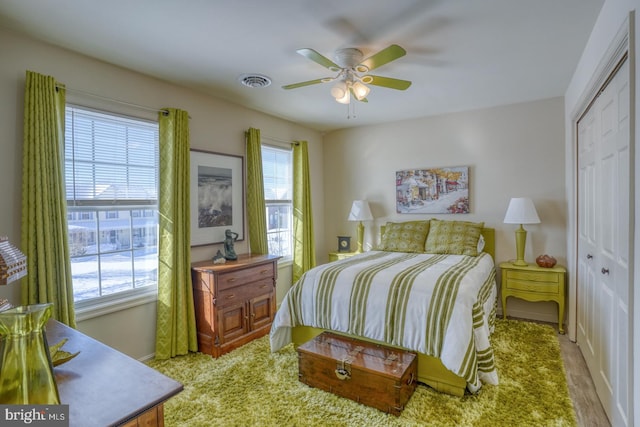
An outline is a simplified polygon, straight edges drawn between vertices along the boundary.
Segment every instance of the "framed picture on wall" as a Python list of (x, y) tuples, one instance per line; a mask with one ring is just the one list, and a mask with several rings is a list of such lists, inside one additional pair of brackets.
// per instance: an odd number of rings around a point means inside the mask
[(464, 165), (459, 167), (448, 167), (402, 170), (396, 172), (396, 207), (397, 213), (437, 214), (462, 214), (469, 213), (469, 167)]
[(190, 186), (191, 246), (202, 246), (215, 244), (223, 242), (225, 238), (225, 231), (229, 229), (238, 235), (237, 240), (244, 240), (244, 158), (240, 156), (190, 149)]

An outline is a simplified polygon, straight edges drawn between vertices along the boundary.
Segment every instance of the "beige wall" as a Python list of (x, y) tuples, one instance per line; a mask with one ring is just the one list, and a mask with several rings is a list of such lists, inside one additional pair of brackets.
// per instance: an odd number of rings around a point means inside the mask
[[(541, 224), (524, 226), (528, 231), (525, 259), (532, 262), (538, 254), (547, 253), (556, 257), (561, 264), (566, 263), (566, 206), (564, 182), (563, 98), (554, 98), (546, 100), (398, 122), (391, 124), (336, 131), (325, 136), (324, 147), (325, 169), (324, 173), (326, 246), (324, 252), (337, 250), (337, 235), (356, 235), (355, 224), (346, 220), (352, 200), (361, 198), (369, 200), (375, 221), (365, 225), (365, 248), (377, 242), (377, 228), (388, 220), (407, 220), (433, 217), (479, 221), (496, 228), (496, 262), (515, 258), (515, 226), (502, 223), (510, 197), (532, 197), (541, 219)], [(404, 169), (466, 165), (470, 166), (470, 193), (471, 213), (463, 215), (425, 215), (397, 214), (395, 210), (395, 172)], [(530, 303), (510, 298), (508, 308), (509, 315), (557, 322), (557, 306), (553, 303)]]
[[(120, 68), (35, 41), (0, 29), (0, 50), (2, 57), (0, 61), (0, 174), (0, 198), (2, 205), (0, 216), (0, 235), (6, 235), (18, 245), (20, 241), (23, 94), (25, 70), (30, 70), (53, 76), (71, 89), (84, 91), (135, 104), (154, 108), (175, 107), (189, 111), (190, 118), (191, 147), (230, 154), (244, 155), (244, 131), (250, 127), (260, 128), (263, 134), (282, 140), (308, 140), (313, 194), (313, 210), (318, 213), (324, 212), (322, 173), (323, 162), (322, 139), (320, 133), (283, 120), (225, 102), (137, 73)], [(144, 357), (154, 352), (155, 330), (155, 302), (80, 322), (80, 330), (136, 358)], [(139, 109), (129, 109), (119, 104), (105, 102), (70, 92), (67, 101), (119, 112), (126, 112), (141, 116), (156, 115)], [(5, 297), (15, 304), (20, 304), (19, 283), (0, 288), (0, 297)], [(279, 270), (278, 293), (280, 297), (289, 286), (291, 278), (290, 266)], [(192, 261), (202, 260), (213, 256), (219, 247), (208, 246), (192, 250)], [(323, 246), (321, 222), (316, 221), (317, 242)], [(248, 251), (247, 241), (237, 243), (236, 249), (239, 254)]]

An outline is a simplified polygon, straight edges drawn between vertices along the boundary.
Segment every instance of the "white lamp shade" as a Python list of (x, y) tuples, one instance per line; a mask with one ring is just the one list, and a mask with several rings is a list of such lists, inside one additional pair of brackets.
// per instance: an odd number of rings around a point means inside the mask
[(0, 235), (0, 285), (5, 285), (26, 276), (27, 272), (27, 260), (25, 255), (16, 247), (9, 243), (8, 238)]
[(343, 81), (339, 81), (333, 86), (331, 90), (331, 94), (334, 98), (338, 99), (343, 98), (346, 94), (347, 90), (348, 90), (345, 82)]
[(374, 220), (368, 203), (366, 200), (355, 200), (352, 205), (352, 207), (348, 217), (348, 221), (363, 221)]
[(352, 87), (356, 98), (361, 101), (362, 100), (369, 94), (370, 90), (367, 86), (359, 82), (355, 82)]
[(337, 98), (336, 96), (335, 100), (339, 103), (344, 104), (349, 104), (350, 102), (350, 91), (348, 90), (346, 90), (344, 94), (345, 95), (340, 98)]
[(535, 207), (531, 199), (529, 198), (512, 198), (510, 202), (503, 222), (507, 224), (534, 224), (541, 223)]

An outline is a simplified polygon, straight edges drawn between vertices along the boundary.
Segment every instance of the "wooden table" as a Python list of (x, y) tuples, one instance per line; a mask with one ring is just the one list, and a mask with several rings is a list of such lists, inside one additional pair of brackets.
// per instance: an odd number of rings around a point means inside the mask
[(163, 402), (180, 392), (184, 388), (181, 384), (138, 361), (81, 333), (55, 320), (49, 320), (46, 326), (46, 335), (49, 346), (55, 344), (64, 338), (69, 338), (62, 350), (72, 353), (81, 352), (74, 359), (54, 368), (54, 374), (58, 387), (61, 403), (69, 405), (69, 426), (96, 427), (123, 425), (128, 426), (164, 426)]
[(329, 252), (328, 256), (329, 260), (329, 262), (333, 262), (339, 260), (345, 259), (353, 256), (357, 254), (356, 252)]

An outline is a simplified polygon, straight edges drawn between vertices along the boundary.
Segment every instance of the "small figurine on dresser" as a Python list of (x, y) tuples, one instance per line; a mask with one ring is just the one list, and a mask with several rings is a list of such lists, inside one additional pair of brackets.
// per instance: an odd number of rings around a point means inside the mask
[(237, 239), (239, 235), (228, 228), (225, 232), (224, 248), (225, 252), (225, 260), (237, 260), (237, 256), (234, 247), (234, 243), (236, 239)]
[(225, 257), (219, 249), (216, 254), (212, 259), (214, 264), (223, 264), (226, 262), (226, 258)]

